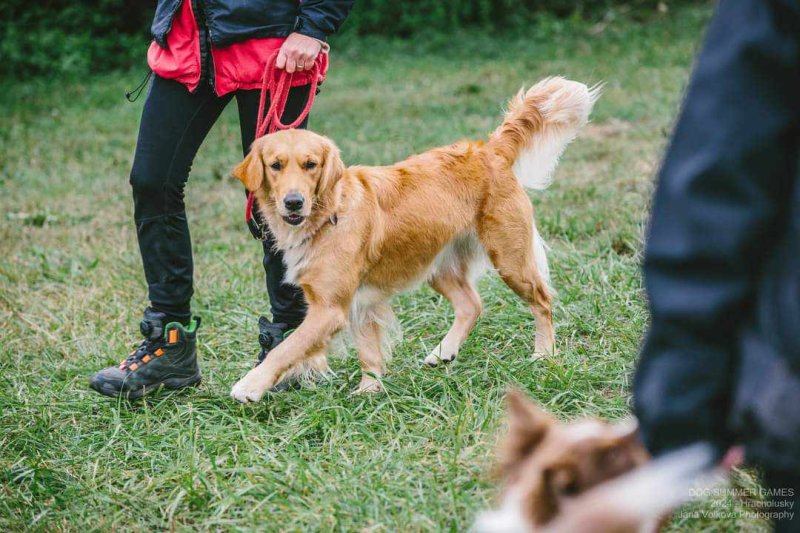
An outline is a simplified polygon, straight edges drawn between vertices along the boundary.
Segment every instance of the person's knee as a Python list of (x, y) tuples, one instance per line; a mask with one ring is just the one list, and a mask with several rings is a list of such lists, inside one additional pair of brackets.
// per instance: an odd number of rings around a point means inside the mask
[(149, 165), (146, 165), (135, 162), (130, 173), (129, 182), (135, 199), (153, 198), (159, 195), (163, 190), (165, 180), (165, 176), (159, 176), (159, 173)]
[(175, 213), (182, 212), (184, 208), (182, 187), (177, 187), (171, 184), (166, 174), (146, 165), (134, 164), (129, 179), (135, 206), (135, 217), (138, 219)]

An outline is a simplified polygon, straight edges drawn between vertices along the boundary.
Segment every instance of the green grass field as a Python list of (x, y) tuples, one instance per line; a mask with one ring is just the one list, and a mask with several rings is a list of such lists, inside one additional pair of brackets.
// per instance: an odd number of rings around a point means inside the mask
[[(423, 368), (422, 357), (441, 339), (453, 315), (447, 302), (426, 287), (395, 302), (405, 332), (385, 379), (386, 394), (351, 396), (360, 374), (355, 355), (331, 361), (337, 377), (324, 386), (266, 397), (260, 404), (245, 407), (228, 398), (230, 387), (251, 365), (256, 352), (257, 318), (267, 307), (259, 249), (243, 226), (243, 193), (229, 172), (241, 153), (235, 106), (230, 106), (198, 155), (186, 193), (195, 253), (196, 287), (194, 311), (204, 319), (199, 350), (205, 380), (200, 388), (132, 403), (97, 396), (86, 385), (92, 371), (118, 362), (139, 339), (138, 320), (148, 302), (134, 230), (128, 176), (142, 102), (127, 104), (122, 93), (137, 83), (144, 72), (115, 73), (82, 80), (2, 81), (0, 96), (0, 526), (4, 530), (134, 530), (173, 529), (321, 531), (464, 531), (497, 492), (488, 473), (497, 436), (503, 425), (503, 393), (509, 385), (519, 386), (564, 420), (592, 414), (617, 420), (629, 411), (632, 370), (647, 318), (639, 265), (652, 180), (710, 9), (686, 7), (641, 23), (619, 18), (599, 24), (550, 21), (517, 36), (464, 33), (453, 36), (422, 36), (411, 41), (347, 40), (335, 45), (331, 72), (313, 113), (311, 128), (337, 140), (348, 163), (383, 164), (463, 137), (483, 137), (500, 122), (502, 104), (520, 87), (554, 74), (606, 86), (591, 123), (565, 154), (550, 190), (532, 195), (539, 227), (552, 248), (550, 262), (559, 296), (554, 310), (558, 355), (533, 362), (533, 322), (524, 305), (493, 275), (480, 282), (486, 311), (454, 364), (438, 369)], [(677, 515), (674, 530), (763, 529), (763, 525), (733, 513), (723, 519)], [(739, 473), (737, 483), (756, 483), (749, 474)], [(722, 501), (723, 510), (735, 511), (739, 503)], [(711, 510), (709, 503), (691, 509)]]

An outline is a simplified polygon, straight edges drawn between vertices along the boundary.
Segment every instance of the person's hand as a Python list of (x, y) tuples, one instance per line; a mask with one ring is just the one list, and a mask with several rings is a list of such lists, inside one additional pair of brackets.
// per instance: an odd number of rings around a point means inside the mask
[(720, 464), (724, 469), (729, 470), (732, 468), (737, 467), (744, 463), (745, 455), (745, 450), (743, 446), (739, 445), (740, 446), (734, 446), (729, 449), (724, 456)]
[(316, 39), (297, 33), (292, 33), (286, 39), (279, 51), (276, 63), (277, 69), (285, 69), (288, 73), (292, 73), (312, 68), (314, 62), (322, 49), (322, 44)]

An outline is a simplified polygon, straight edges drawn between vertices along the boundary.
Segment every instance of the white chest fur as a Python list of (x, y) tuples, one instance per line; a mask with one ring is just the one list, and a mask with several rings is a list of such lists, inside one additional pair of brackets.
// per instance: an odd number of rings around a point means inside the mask
[(284, 262), (286, 266), (286, 273), (283, 282), (296, 285), (299, 277), (303, 270), (307, 267), (310, 256), (310, 242), (304, 242), (289, 248), (283, 250)]

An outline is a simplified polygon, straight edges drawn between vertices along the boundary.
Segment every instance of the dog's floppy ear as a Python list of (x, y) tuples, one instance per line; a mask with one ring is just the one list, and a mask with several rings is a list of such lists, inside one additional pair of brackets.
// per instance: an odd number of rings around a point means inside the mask
[(594, 455), (596, 463), (604, 469), (624, 471), (646, 461), (648, 457), (646, 450), (640, 440), (638, 421), (632, 417), (616, 423), (612, 427), (612, 434), (601, 444), (596, 449)]
[(236, 166), (232, 171), (232, 175), (243, 183), (248, 191), (255, 191), (262, 187), (265, 177), (265, 171), (261, 153), (264, 136), (253, 142), (250, 151), (243, 161)]
[(554, 419), (518, 390), (512, 389), (507, 394), (507, 408), (509, 423), (509, 430), (501, 449), (501, 467), (506, 475), (512, 470), (533, 451), (541, 442), (554, 423)]
[(317, 189), (317, 195), (321, 197), (330, 191), (342, 176), (345, 170), (344, 164), (341, 158), (340, 151), (332, 140), (325, 138), (323, 146), (323, 151), (322, 174)]

